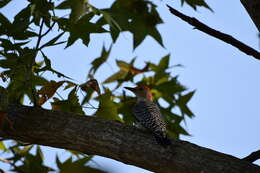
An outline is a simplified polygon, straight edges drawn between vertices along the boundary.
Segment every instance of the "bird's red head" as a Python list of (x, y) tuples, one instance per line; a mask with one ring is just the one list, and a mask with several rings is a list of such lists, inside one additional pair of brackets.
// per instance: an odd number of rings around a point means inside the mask
[(153, 100), (152, 94), (150, 88), (148, 86), (144, 85), (141, 85), (133, 88), (127, 87), (124, 88), (127, 89), (133, 92), (137, 97), (141, 99), (145, 99), (151, 101)]

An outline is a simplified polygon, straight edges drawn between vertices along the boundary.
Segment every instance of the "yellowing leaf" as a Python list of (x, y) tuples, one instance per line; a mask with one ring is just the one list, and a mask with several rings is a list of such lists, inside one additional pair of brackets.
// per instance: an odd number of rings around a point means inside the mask
[(127, 76), (128, 72), (123, 71), (119, 71), (115, 73), (111, 76), (107, 78), (104, 82), (105, 83), (109, 83), (114, 82), (118, 80), (123, 79)]
[(6, 148), (3, 142), (4, 141), (0, 141), (0, 150), (6, 150)]
[(54, 97), (53, 99), (53, 103), (52, 101), (51, 104), (52, 110), (60, 110), (60, 106), (58, 104), (54, 104), (60, 101), (58, 98)]
[(100, 96), (100, 93), (101, 95), (99, 85), (97, 80), (96, 79), (92, 79), (80, 85), (80, 87), (82, 90), (87, 92), (88, 88), (90, 88), (97, 92)]
[(47, 100), (53, 96), (58, 88), (65, 82), (67, 81), (54, 82), (56, 81), (50, 81), (47, 85), (43, 86), (38, 92), (39, 96), (40, 94), (41, 96), (38, 102), (39, 102), (40, 105), (44, 104)]

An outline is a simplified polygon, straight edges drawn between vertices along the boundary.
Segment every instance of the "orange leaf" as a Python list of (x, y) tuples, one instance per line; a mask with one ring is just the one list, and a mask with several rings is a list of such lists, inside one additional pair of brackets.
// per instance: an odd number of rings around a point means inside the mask
[(60, 110), (60, 106), (54, 103), (60, 101), (58, 98), (54, 97), (53, 100), (55, 102), (51, 102), (52, 111), (53, 110)]
[(67, 81), (54, 82), (56, 81), (50, 81), (47, 85), (43, 86), (38, 92), (39, 96), (40, 94), (41, 96), (38, 102), (39, 102), (40, 105), (44, 104), (44, 103), (54, 95), (56, 91), (62, 84), (66, 82)]
[(130, 72), (134, 75), (146, 72), (149, 70), (149, 63), (147, 63), (145, 67), (142, 69), (138, 69), (133, 66), (130, 67)]
[(48, 99), (46, 95), (43, 95), (39, 98), (38, 103), (39, 105), (43, 105)]
[(96, 79), (90, 79), (90, 80), (80, 85), (80, 88), (84, 91), (85, 91), (89, 88), (91, 88), (96, 91), (99, 95), (101, 94), (98, 82)]

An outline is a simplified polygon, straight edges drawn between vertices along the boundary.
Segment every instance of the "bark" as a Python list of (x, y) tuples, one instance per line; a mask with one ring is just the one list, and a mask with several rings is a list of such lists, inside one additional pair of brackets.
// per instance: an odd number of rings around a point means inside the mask
[(35, 107), (17, 106), (10, 107), (5, 112), (1, 112), (1, 116), (5, 116), (5, 120), (2, 120), (0, 130), (0, 136), (6, 139), (12, 139), (30, 143), (43, 145), (79, 151), (88, 154), (98, 155), (114, 159), (122, 162), (140, 167), (154, 172), (175, 173), (252, 173), (260, 172), (260, 167), (241, 159), (192, 144), (188, 142), (172, 139), (172, 144), (165, 148), (157, 144), (151, 134), (136, 128), (119, 122), (93, 117), (55, 111), (47, 110)]
[(254, 23), (258, 29), (259, 33), (260, 31), (260, 1), (258, 0), (241, 0), (241, 2), (247, 11)]

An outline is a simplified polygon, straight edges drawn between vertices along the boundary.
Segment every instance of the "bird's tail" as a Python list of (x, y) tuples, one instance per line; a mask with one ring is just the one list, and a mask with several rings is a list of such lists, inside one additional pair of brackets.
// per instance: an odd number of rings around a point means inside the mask
[(171, 144), (171, 140), (165, 135), (166, 136), (162, 135), (154, 134), (155, 140), (156, 138), (157, 143), (165, 147)]

